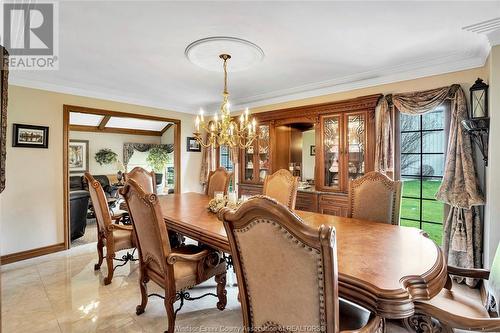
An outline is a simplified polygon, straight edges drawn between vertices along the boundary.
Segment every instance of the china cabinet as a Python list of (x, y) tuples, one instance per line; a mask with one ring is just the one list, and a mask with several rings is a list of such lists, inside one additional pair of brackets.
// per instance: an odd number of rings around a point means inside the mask
[(381, 95), (371, 95), (348, 100), (324, 104), (304, 106), (254, 114), (259, 124), (259, 137), (252, 146), (240, 153), (240, 164), (239, 189), (240, 195), (254, 195), (262, 193), (262, 184), (266, 175), (283, 168), (289, 169), (301, 179), (295, 209), (341, 216), (348, 216), (348, 204), (347, 193), (350, 180), (357, 178), (374, 169), (375, 141), (375, 108)]
[(260, 123), (258, 126), (258, 137), (250, 147), (241, 151), (242, 161), (240, 162), (241, 166), (241, 182), (248, 183), (263, 183), (264, 179), (271, 169), (271, 158), (270, 135), (270, 124)]

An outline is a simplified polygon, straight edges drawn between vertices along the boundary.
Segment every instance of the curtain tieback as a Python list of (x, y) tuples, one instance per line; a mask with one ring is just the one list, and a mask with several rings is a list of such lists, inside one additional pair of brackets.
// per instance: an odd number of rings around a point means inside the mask
[(467, 244), (466, 239), (467, 237), (464, 222), (464, 214), (463, 209), (459, 209), (457, 223), (452, 236), (451, 248), (453, 251), (460, 252), (467, 252)]

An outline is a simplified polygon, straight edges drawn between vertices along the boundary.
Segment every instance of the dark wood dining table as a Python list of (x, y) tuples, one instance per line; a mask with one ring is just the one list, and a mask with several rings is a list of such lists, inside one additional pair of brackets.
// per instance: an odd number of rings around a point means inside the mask
[[(305, 223), (315, 229), (324, 224), (334, 226), (336, 230), (338, 258), (339, 284), (339, 295), (368, 309), (385, 318), (392, 319), (407, 318), (414, 314), (414, 300), (429, 299), (436, 295), (445, 285), (447, 277), (446, 264), (443, 253), (440, 248), (419, 229), (361, 220), (301, 211), (294, 211)], [(230, 254), (231, 251), (224, 227), (215, 214), (208, 211), (209, 196), (198, 193), (184, 193), (160, 196), (159, 200), (164, 218), (168, 229), (178, 232), (188, 237)]]

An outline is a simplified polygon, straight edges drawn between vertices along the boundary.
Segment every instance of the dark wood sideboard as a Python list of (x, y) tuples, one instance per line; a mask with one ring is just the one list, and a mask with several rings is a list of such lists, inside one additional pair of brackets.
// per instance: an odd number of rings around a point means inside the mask
[[(347, 217), (348, 213), (348, 187), (350, 180), (357, 178), (374, 169), (375, 153), (375, 109), (381, 95), (377, 94), (329, 103), (297, 107), (254, 114), (258, 124), (258, 138), (250, 148), (240, 150), (238, 183), (239, 195), (253, 195), (262, 194), (263, 182), (266, 176), (280, 169), (293, 169), (294, 174), (311, 184), (311, 188), (298, 190), (295, 209), (300, 210)], [(304, 135), (309, 132), (307, 146)]]
[[(295, 208), (297, 210), (312, 212), (319, 212), (317, 213), (346, 217), (348, 216), (348, 200), (347, 193), (336, 193), (320, 191), (313, 189), (306, 189), (302, 190), (298, 189), (297, 198)], [(263, 186), (262, 184), (239, 184), (239, 189), (240, 195), (249, 195), (249, 196), (262, 194)]]

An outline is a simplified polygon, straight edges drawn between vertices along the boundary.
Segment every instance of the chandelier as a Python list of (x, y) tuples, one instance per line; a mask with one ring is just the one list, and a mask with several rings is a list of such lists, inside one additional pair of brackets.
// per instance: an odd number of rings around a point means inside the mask
[(195, 121), (195, 130), (193, 134), (200, 145), (206, 148), (211, 147), (215, 148), (221, 146), (237, 147), (245, 149), (251, 146), (256, 138), (256, 119), (249, 120), (249, 111), (247, 107), (236, 122), (230, 115), (230, 105), (228, 100), (229, 96), (227, 88), (227, 61), (232, 57), (228, 54), (221, 54), (219, 57), (223, 60), (224, 80), (223, 102), (220, 107), (220, 115), (216, 113), (211, 120), (205, 122), (203, 110), (201, 110)]

